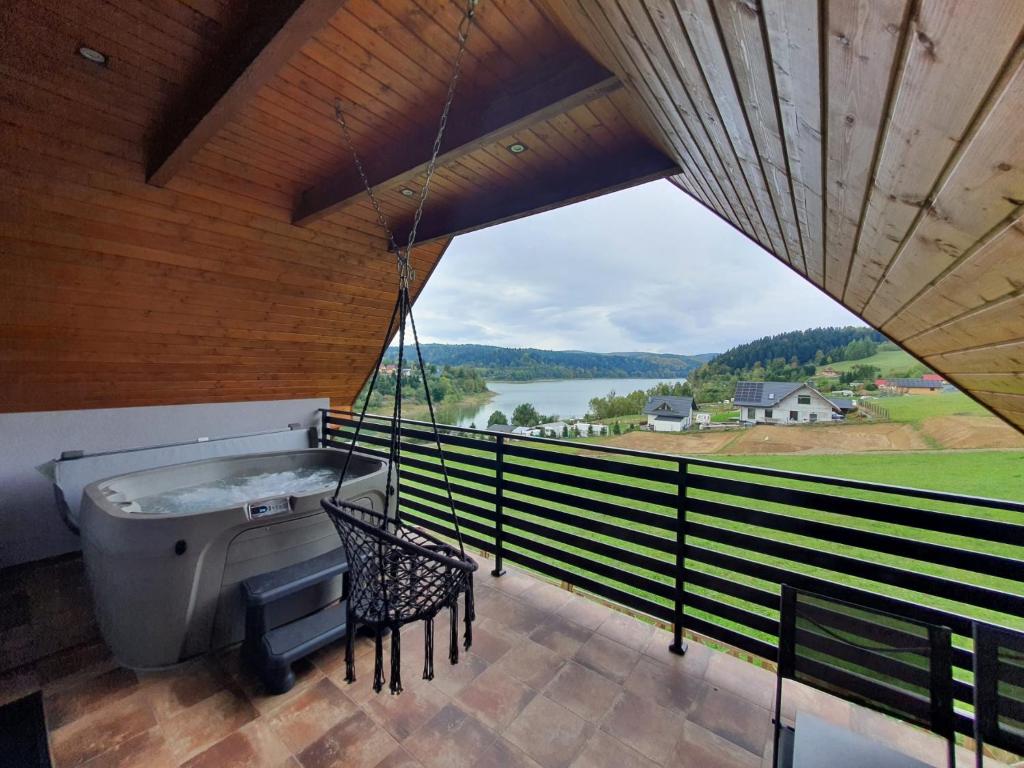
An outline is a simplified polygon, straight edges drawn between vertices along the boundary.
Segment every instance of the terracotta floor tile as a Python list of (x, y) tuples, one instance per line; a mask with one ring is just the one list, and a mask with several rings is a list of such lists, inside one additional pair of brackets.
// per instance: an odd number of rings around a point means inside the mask
[(183, 764), (182, 768), (284, 768), (290, 765), (292, 757), (290, 752), (269, 726), (261, 719), (257, 719), (219, 741)]
[(116, 668), (108, 672), (81, 681), (76, 684), (46, 695), (44, 701), (48, 727), (59, 728), (90, 712), (104, 707), (136, 692), (139, 688), (136, 673), (123, 668)]
[(524, 639), (499, 659), (494, 666), (500, 669), (534, 689), (541, 689), (555, 676), (564, 662), (562, 658), (550, 650), (528, 639)]
[(518, 641), (519, 635), (490, 619), (483, 619), (476, 622), (474, 626), (474, 632), (472, 652), (491, 663), (496, 661)]
[(142, 693), (137, 692), (76, 719), (65, 726), (54, 730), (50, 734), (51, 753), (57, 768), (66, 768), (79, 765), (155, 727), (157, 722)]
[(554, 584), (542, 581), (536, 581), (531, 587), (520, 593), (517, 597), (525, 603), (546, 612), (556, 612), (572, 598), (572, 593)]
[(551, 614), (541, 609), (513, 598), (507, 598), (500, 610), (487, 614), (514, 632), (527, 635), (545, 622)]
[(168, 744), (179, 762), (184, 762), (257, 717), (258, 713), (244, 695), (234, 689), (224, 689), (161, 723)]
[(530, 639), (548, 648), (563, 658), (571, 658), (588, 639), (593, 632), (560, 616), (553, 614), (529, 635)]
[(459, 661), (454, 665), (450, 664), (447, 657), (447, 650), (442, 653), (438, 653), (439, 649), (435, 648), (434, 678), (428, 683), (447, 696), (452, 697), (456, 696), (489, 666), (488, 662), (473, 653), (460, 650)]
[(398, 746), (386, 757), (373, 768), (422, 768), (422, 764), (411, 755), (404, 747)]
[(707, 684), (702, 677), (690, 675), (668, 666), (660, 664), (644, 656), (638, 663), (623, 686), (637, 696), (648, 697), (661, 706), (678, 711), (685, 715), (689, 713), (700, 699)]
[[(853, 705), (837, 697), (786, 678), (783, 682), (782, 709), (782, 722), (793, 726), (798, 711), (806, 711), (826, 721), (842, 727), (850, 728)], [(774, 713), (774, 703), (770, 712)]]
[(266, 716), (269, 726), (292, 752), (297, 754), (340, 722), (356, 713), (357, 707), (331, 680), (325, 678), (311, 685), (290, 701)]
[(626, 680), (640, 658), (640, 653), (602, 635), (596, 633), (575, 653), (574, 660), (586, 667), (603, 675), (617, 683), (622, 683)]
[(157, 726), (117, 745), (84, 764), (81, 768), (175, 768), (178, 764), (167, 745), (160, 728)]
[(583, 750), (573, 763), (571, 768), (659, 768), (656, 764), (603, 731), (596, 731), (587, 743)]
[(270, 714), (298, 696), (309, 687), (324, 679), (324, 673), (307, 658), (299, 661), (291, 666), (296, 679), (294, 686), (285, 694), (272, 694), (267, 691), (254, 669), (241, 658), (240, 650), (236, 648), (218, 656), (219, 663), (260, 714)]
[(681, 713), (661, 707), (648, 697), (641, 697), (627, 691), (621, 694), (602, 723), (601, 729), (658, 764), (668, 758), (677, 740), (685, 718)]
[(500, 577), (489, 577), (485, 576), (480, 580), (487, 586), (511, 595), (518, 595), (535, 584), (535, 579), (514, 569), (506, 567), (506, 573)]
[(371, 697), (362, 704), (363, 708), (378, 725), (384, 728), (400, 742), (427, 722), (449, 702), (449, 698), (435, 687), (420, 680), (415, 684), (407, 685), (400, 695), (392, 695), (386, 691)]
[(505, 738), (525, 752), (544, 768), (567, 768), (579, 753), (593, 732), (593, 726), (564, 707), (543, 696), (536, 696), (504, 732)]
[(458, 701), (464, 710), (471, 713), (494, 731), (500, 732), (515, 718), (536, 694), (534, 690), (499, 668), (491, 667), (481, 674), (459, 694)]
[(481, 754), (492, 744), (496, 737), (493, 731), (456, 704), (448, 704), (424, 726), (404, 741), (403, 745), (427, 768), (472, 768)]
[(590, 630), (594, 630), (610, 616), (613, 610), (593, 600), (573, 594), (569, 601), (559, 608), (558, 613), (561, 617)]
[(359, 711), (337, 724), (297, 755), (299, 761), (303, 768), (373, 768), (394, 753), (398, 746), (394, 738), (372, 721), (366, 713)]
[(80, 680), (112, 669), (118, 666), (103, 642), (89, 642), (61, 650), (36, 662), (35, 667), (41, 685), (48, 690), (75, 683)]
[(683, 638), (688, 647), (685, 654), (681, 656), (670, 651), (669, 646), (674, 640), (672, 633), (660, 628), (656, 628), (643, 651), (645, 656), (657, 662), (679, 670), (693, 676), (704, 676), (711, 658), (716, 652), (702, 643), (692, 639)]
[(710, 659), (704, 677), (710, 684), (743, 697), (759, 706), (769, 709), (773, 706), (776, 681), (776, 677), (773, 672), (726, 653), (713, 653)]
[(620, 686), (606, 677), (570, 660), (565, 664), (557, 675), (544, 690), (544, 694), (584, 719), (593, 722), (599, 722), (608, 711), (621, 690)]
[(167, 670), (139, 673), (140, 688), (144, 690), (158, 720), (163, 721), (200, 702), (226, 688), (235, 686), (232, 678), (217, 664), (210, 658), (199, 659)]
[(475, 768), (542, 768), (539, 764), (518, 748), (500, 736), (478, 759)]
[(770, 713), (765, 709), (754, 704), (748, 700), (729, 691), (719, 689), (707, 684), (700, 698), (688, 716), (691, 721), (757, 755), (761, 755), (772, 730)]
[(612, 612), (607, 619), (598, 626), (596, 632), (632, 649), (643, 652), (655, 631), (655, 626), (620, 612)]
[(673, 752), (665, 764), (666, 768), (759, 768), (762, 759), (760, 754), (756, 755), (689, 720), (684, 724), (682, 732)]

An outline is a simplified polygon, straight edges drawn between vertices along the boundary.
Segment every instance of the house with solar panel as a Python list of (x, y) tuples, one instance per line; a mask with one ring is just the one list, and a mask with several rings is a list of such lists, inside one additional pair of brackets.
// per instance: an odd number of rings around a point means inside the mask
[(835, 403), (808, 384), (797, 382), (756, 382), (742, 381), (737, 383), (733, 404), (739, 408), (741, 422), (773, 424), (832, 423), (833, 415), (841, 412)]

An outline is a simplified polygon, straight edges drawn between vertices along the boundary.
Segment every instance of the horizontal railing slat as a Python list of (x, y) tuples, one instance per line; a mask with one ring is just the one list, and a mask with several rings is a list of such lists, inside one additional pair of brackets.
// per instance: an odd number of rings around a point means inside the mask
[[(675, 531), (675, 518), (623, 505), (590, 498), (548, 488), (537, 488), (505, 477), (504, 482), (504, 490), (508, 493), (518, 493), (529, 497), (534, 500), (548, 501), (579, 509), (583, 509), (599, 514), (668, 531)], [(506, 497), (506, 504), (513, 504), (514, 500)]]
[(506, 445), (505, 450), (506, 456), (511, 456), (542, 461), (556, 465), (584, 469), (657, 482), (675, 484), (678, 470), (661, 468), (643, 464), (632, 463), (556, 451), (533, 448), (513, 442)]
[(525, 465), (506, 462), (503, 469), (507, 476), (512, 475), (558, 484), (566, 485), (581, 491), (593, 492), (642, 503), (647, 503), (674, 508), (676, 501), (676, 494), (672, 493), (607, 481), (577, 474), (571, 474)]

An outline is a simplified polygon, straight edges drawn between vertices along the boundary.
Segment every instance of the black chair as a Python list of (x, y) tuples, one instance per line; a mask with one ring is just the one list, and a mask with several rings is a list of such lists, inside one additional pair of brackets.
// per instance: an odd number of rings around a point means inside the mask
[(982, 754), (984, 743), (1018, 754), (1024, 754), (1024, 634), (975, 621), (973, 630), (974, 642), (974, 692), (976, 756), (976, 766), (982, 766)]
[(780, 630), (775, 715), (774, 766), (787, 765), (792, 761), (794, 729), (781, 725), (782, 679), (788, 678), (838, 697), (926, 728), (947, 739), (949, 766), (953, 768), (955, 743), (952, 687), (951, 634), (948, 628), (916, 621), (783, 585), (781, 595)]

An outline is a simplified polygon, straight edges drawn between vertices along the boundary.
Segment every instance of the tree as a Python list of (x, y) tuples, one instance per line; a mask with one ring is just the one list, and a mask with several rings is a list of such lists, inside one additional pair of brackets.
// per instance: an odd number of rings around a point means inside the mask
[(621, 426), (619, 421), (614, 421), (612, 428), (612, 433), (615, 435), (619, 435), (622, 433)]
[(541, 416), (535, 407), (529, 403), (524, 403), (517, 406), (514, 410), (512, 416), (512, 424), (518, 426), (532, 427), (540, 424), (542, 420)]
[(569, 430), (568, 426), (563, 426), (562, 431), (562, 435), (561, 435), (563, 439), (567, 439), (569, 436)]
[(587, 436), (589, 437), (593, 436), (593, 426), (592, 424), (588, 424), (587, 429)]
[(476, 427), (475, 422), (471, 422), (471, 423), (469, 426), (470, 429), (476, 429)]
[(495, 410), (488, 418), (487, 426), (489, 427), (495, 425), (508, 425), (508, 419), (506, 415), (499, 410)]

